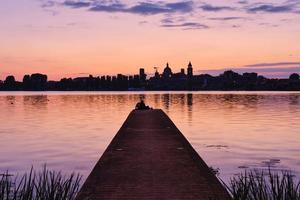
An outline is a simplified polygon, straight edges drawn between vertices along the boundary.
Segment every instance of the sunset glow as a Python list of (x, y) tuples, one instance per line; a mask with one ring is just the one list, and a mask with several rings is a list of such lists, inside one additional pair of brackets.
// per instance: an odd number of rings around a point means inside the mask
[(69, 1), (57, 0), (2, 0), (0, 8), (0, 81), (10, 74), (15, 75), (18, 80), (22, 80), (23, 75), (38, 72), (48, 74), (50, 79), (58, 80), (63, 77), (85, 76), (89, 74), (97, 75), (122, 73), (127, 74), (138, 73), (138, 68), (144, 67), (149, 74), (154, 72), (153, 67), (159, 67), (161, 71), (167, 61), (174, 71), (179, 71), (181, 67), (186, 67), (189, 61), (192, 61), (196, 73), (220, 73), (223, 69), (250, 70), (272, 77), (286, 77), (293, 72), (300, 73), (300, 2), (296, 0), (268, 0), (263, 3), (255, 0), (243, 1), (232, 0), (192, 1), (151, 1), (117, 0), (109, 1), (85, 0)]

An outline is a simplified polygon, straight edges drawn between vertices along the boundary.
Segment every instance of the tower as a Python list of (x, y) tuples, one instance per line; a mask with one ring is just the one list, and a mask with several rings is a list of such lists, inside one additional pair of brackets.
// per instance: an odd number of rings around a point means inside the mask
[(145, 73), (145, 72), (144, 68), (140, 68), (139, 75), (140, 76), (140, 80), (145, 81), (146, 80), (146, 76), (147, 76)]
[(158, 71), (158, 67), (154, 67), (155, 71), (155, 76), (153, 76), (157, 79), (161, 78), (160, 77), (160, 75)]
[(187, 70), (187, 74), (188, 78), (192, 78), (193, 76), (193, 68), (191, 62), (189, 62)]
[(185, 75), (185, 70), (186, 69), (182, 68), (180, 73), (183, 75)]

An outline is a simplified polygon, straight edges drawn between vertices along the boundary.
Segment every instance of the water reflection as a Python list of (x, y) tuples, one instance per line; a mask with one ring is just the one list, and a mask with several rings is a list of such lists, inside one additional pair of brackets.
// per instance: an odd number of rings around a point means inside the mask
[(33, 109), (38, 109), (36, 110), (42, 109), (46, 109), (48, 104), (48, 100), (49, 102), (47, 95), (39, 95), (35, 96), (24, 96), (23, 99), (24, 108), (31, 107)]
[(15, 100), (16, 100), (15, 96), (7, 96), (5, 97), (6, 99), (5, 103), (8, 105), (14, 105), (15, 104)]
[(290, 105), (298, 105), (299, 103), (299, 95), (295, 95), (291, 94), (293, 95), (289, 95), (289, 101)]
[(166, 112), (185, 135), (207, 163), (215, 168), (220, 168), (221, 174), (225, 179), (245, 168), (265, 168), (268, 164), (277, 169), (292, 169), (299, 174), (300, 170), (299, 158), (300, 154), (300, 137), (299, 133), (300, 127), (300, 106), (299, 101), (300, 93), (199, 93), (195, 92), (183, 93), (173, 93), (168, 93), (31, 93), (14, 95), (14, 93), (0, 93), (0, 100), (0, 138), (0, 172), (8, 169), (13, 172), (21, 172), (27, 170), (33, 165), (41, 165), (46, 162), (51, 168), (68, 171), (77, 171), (87, 176), (91, 169), (137, 102), (142, 98), (152, 107), (162, 109)]
[(170, 101), (170, 94), (166, 93), (168, 94), (163, 94), (162, 99), (162, 100), (164, 104), (164, 109), (168, 112), (169, 111)]

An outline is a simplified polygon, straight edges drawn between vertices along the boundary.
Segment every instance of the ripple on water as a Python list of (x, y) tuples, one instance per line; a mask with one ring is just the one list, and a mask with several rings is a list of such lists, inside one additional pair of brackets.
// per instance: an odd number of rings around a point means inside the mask
[(300, 101), (300, 93), (262, 92), (195, 92), (191, 93), (181, 92), (148, 92), (144, 94), (136, 93), (62, 92), (58, 93), (52, 92), (45, 92), (41, 93), (0, 93), (0, 172), (8, 169), (13, 173), (22, 172), (30, 169), (31, 165), (41, 166), (46, 162), (52, 168), (67, 172), (77, 171), (87, 176), (128, 115), (142, 94), (147, 104), (155, 108), (162, 108), (170, 117), (176, 125), (184, 134), (207, 164), (216, 168), (220, 168), (220, 176), (227, 180), (230, 176), (250, 168), (266, 168), (270, 166), (276, 169), (292, 169), (298, 176), (300, 172), (300, 133)]

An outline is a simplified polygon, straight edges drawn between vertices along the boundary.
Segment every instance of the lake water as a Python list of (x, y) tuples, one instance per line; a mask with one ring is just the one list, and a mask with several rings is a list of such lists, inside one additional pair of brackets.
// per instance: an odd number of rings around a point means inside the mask
[(43, 92), (39, 93), (21, 92), (1, 92), (0, 97), (0, 173), (9, 170), (10, 173), (19, 174), (29, 170), (33, 166), (38, 169), (45, 163), (49, 168), (67, 173), (73, 171), (81, 173), (84, 177), (88, 175), (140, 97), (144, 97), (147, 104), (155, 108), (161, 108), (166, 112), (191, 143), (196, 150), (209, 166), (220, 169), (220, 176), (225, 180), (246, 168), (267, 168), (292, 170), (299, 178), (300, 172), (300, 93), (278, 92), (195, 92), (191, 93), (183, 92), (147, 92), (143, 93), (121, 92), (117, 93), (85, 92)]

